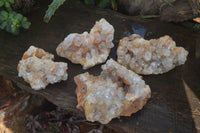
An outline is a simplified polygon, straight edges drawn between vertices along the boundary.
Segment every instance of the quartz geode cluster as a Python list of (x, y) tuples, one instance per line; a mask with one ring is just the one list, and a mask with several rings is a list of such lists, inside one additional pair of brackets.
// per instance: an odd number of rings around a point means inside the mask
[(97, 64), (105, 62), (110, 52), (110, 49), (115, 46), (112, 42), (112, 41), (114, 37), (114, 30), (113, 26), (108, 23), (105, 19), (101, 19), (101, 20), (97, 22), (91, 30), (90, 33), (86, 32), (82, 33), (83, 34), (73, 33), (68, 35), (61, 44), (59, 44), (56, 50), (57, 54), (62, 57), (64, 57), (68, 59), (72, 62), (76, 64), (81, 64), (83, 67), (83, 69), (86, 69), (96, 65)]
[(188, 53), (184, 48), (180, 47), (176, 47), (176, 43), (172, 40), (172, 38), (166, 35), (156, 40), (157, 39), (146, 40), (142, 38), (142, 37), (136, 34), (134, 34), (129, 37), (126, 37), (120, 40), (119, 46), (117, 50), (118, 60), (119, 63), (123, 65), (137, 73), (142, 74), (148, 75), (149, 74), (161, 74), (167, 72), (177, 66), (180, 65), (184, 64), (187, 58)]
[(43, 89), (50, 83), (52, 84), (58, 82), (62, 80), (67, 80), (68, 75), (66, 70), (68, 69), (67, 64), (68, 63), (59, 62), (55, 62), (53, 61), (54, 57), (54, 55), (47, 52), (39, 48), (33, 47), (35, 46), (30, 46), (29, 48), (24, 54), (22, 58), (22, 60), (20, 60), (17, 68), (19, 77), (23, 77), (26, 82), (29, 83), (34, 90), (38, 90)]
[[(114, 61), (113, 59), (109, 59), (105, 64), (101, 66), (102, 71), (99, 76), (90, 75), (88, 72), (75, 76), (74, 80), (77, 85), (76, 91), (78, 103), (77, 108), (84, 112), (87, 120), (94, 122), (94, 121), (98, 121), (103, 124), (106, 124), (114, 118), (121, 116), (129, 116), (134, 113), (143, 108), (147, 101), (151, 95), (151, 91), (149, 86), (145, 84), (145, 81), (136, 73), (143, 74), (161, 74), (167, 72), (177, 66), (185, 63), (188, 53), (183, 47), (176, 47), (175, 42), (168, 36), (164, 36), (157, 39), (146, 40), (137, 34), (134, 34), (128, 37), (121, 39), (117, 50), (118, 62)], [(81, 64), (85, 70), (86, 69), (94, 66), (97, 64), (105, 62), (109, 54), (111, 49), (114, 45), (112, 41), (114, 37), (114, 28), (104, 19), (102, 19), (96, 23), (89, 33), (85, 32), (81, 34), (75, 33), (69, 34), (62, 43), (60, 43), (56, 49), (57, 54), (68, 59), (75, 64)], [(54, 55), (51, 54), (33, 46), (31, 46), (24, 54), (18, 65), (17, 69), (19, 71), (18, 76), (23, 77), (25, 81), (29, 83), (33, 89), (37, 90), (45, 88), (49, 83), (53, 84), (62, 80), (67, 80), (68, 75), (66, 71), (68, 68), (66, 63), (53, 61)]]
[(77, 75), (74, 79), (77, 86), (76, 92), (78, 100), (77, 108), (85, 112), (85, 117), (86, 115), (87, 120), (94, 122), (94, 121), (98, 121), (103, 124), (107, 124), (113, 118), (121, 116), (129, 116), (134, 113), (141, 109), (146, 103), (148, 98), (150, 98), (151, 92), (149, 86), (145, 84), (144, 80), (138, 75), (132, 71), (114, 61), (115, 60), (109, 59), (105, 65), (102, 65), (102, 70), (100, 76), (95, 76), (91, 75), (87, 72), (82, 74)]

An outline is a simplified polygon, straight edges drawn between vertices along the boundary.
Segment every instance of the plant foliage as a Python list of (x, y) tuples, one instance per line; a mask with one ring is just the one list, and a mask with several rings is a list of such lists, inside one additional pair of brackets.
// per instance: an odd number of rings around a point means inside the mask
[(110, 0), (110, 1), (112, 5), (112, 9), (116, 11), (117, 11), (117, 5), (116, 0)]
[(195, 30), (193, 31), (200, 32), (200, 24), (198, 23), (196, 24), (195, 24), (193, 28)]
[(173, 5), (167, 0), (161, 0), (170, 6), (173, 7)]
[(14, 4), (14, 0), (1, 0), (0, 3), (0, 7), (4, 7), (3, 6), (7, 9), (10, 10), (11, 8), (11, 4)]
[[(101, 8), (105, 8), (111, 6), (113, 10), (117, 11), (115, 10), (117, 10), (117, 5), (116, 0), (83, 0), (85, 4), (90, 5), (96, 5)], [(53, 15), (54, 15), (55, 11), (67, 0), (53, 0), (51, 4), (49, 6), (44, 17), (44, 20), (47, 24)]]
[(110, 3), (110, 1), (108, 0), (102, 0), (98, 3), (98, 7), (102, 8), (106, 8)]
[(18, 35), (21, 27), (25, 28), (23, 29), (27, 29), (29, 28), (31, 23), (27, 21), (27, 18), (20, 14), (13, 11), (12, 12), (8, 12), (4, 10), (0, 12), (0, 29), (2, 30), (6, 30), (6, 31), (15, 35)]
[(101, 8), (105, 8), (111, 6), (113, 10), (117, 11), (115, 10), (117, 10), (117, 5), (116, 0), (84, 0), (84, 3), (90, 5), (88, 4), (92, 5), (96, 5)]
[(158, 15), (138, 15), (140, 16), (136, 16), (144, 19), (149, 19), (161, 17)]
[(66, 0), (53, 0), (51, 4), (49, 6), (44, 17), (44, 20), (47, 24), (51, 18), (54, 14), (55, 12)]
[(14, 11), (12, 11), (11, 4), (14, 4), (14, 0), (1, 0), (0, 3), (0, 30), (6, 30), (6, 31), (15, 35), (18, 35), (20, 31), (21, 26), (22, 28), (27, 29), (29, 28), (31, 24), (27, 19), (27, 18), (22, 15), (23, 14), (17, 13)]

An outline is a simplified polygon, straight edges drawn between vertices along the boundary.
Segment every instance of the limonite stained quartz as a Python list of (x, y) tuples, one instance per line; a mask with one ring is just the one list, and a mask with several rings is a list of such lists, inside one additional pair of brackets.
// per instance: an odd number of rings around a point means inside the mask
[(108, 23), (105, 19), (101, 19), (99, 22), (98, 20), (92, 29), (91, 29), (90, 33), (86, 32), (82, 33), (83, 34), (73, 33), (69, 34), (64, 40), (64, 41), (59, 44), (56, 50), (57, 54), (62, 57), (64, 57), (68, 59), (72, 62), (76, 64), (81, 64), (83, 67), (83, 69), (87, 69), (97, 64), (105, 62), (110, 52), (110, 49), (115, 46), (112, 42), (112, 41), (114, 37), (114, 30), (113, 26)]
[(175, 42), (172, 39), (172, 38), (166, 35), (157, 39), (146, 40), (140, 36), (136, 34), (132, 34), (131, 36), (121, 39), (117, 50), (118, 62), (123, 65), (137, 73), (142, 74), (148, 75), (151, 74), (161, 74), (167, 72), (177, 66), (180, 65), (184, 64), (187, 58), (188, 52), (182, 47), (177, 47)]
[(103, 124), (107, 124), (114, 118), (121, 116), (129, 116), (134, 113), (143, 108), (147, 101), (150, 97), (151, 93), (150, 87), (146, 84), (142, 77), (111, 59), (106, 62), (106, 64), (102, 65), (102, 70), (103, 70), (99, 76), (94, 76), (89, 74), (88, 72), (75, 76), (74, 80), (77, 85), (76, 91), (78, 102), (77, 108), (84, 112), (87, 119), (92, 122), (97, 121)]
[(32, 46), (29, 47), (29, 48), (24, 54), (21, 60), (20, 60), (17, 68), (19, 77), (23, 77), (25, 81), (31, 85), (32, 89), (37, 90), (44, 89), (49, 83), (53, 84), (54, 83), (59, 82), (62, 80), (67, 80), (68, 76), (67, 72), (68, 66), (67, 68), (67, 63), (61, 62), (55, 62), (53, 61), (54, 57), (54, 55), (44, 51), (45, 50)]

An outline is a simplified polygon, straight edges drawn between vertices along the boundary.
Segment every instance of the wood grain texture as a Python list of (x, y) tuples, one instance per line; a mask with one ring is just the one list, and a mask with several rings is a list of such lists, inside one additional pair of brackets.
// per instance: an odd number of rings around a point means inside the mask
[[(103, 17), (111, 24), (115, 27), (115, 34), (114, 41), (115, 46), (108, 57), (116, 60), (116, 50), (120, 39), (131, 34), (135, 33), (140, 35), (146, 39), (157, 38), (164, 35), (169, 35), (177, 42), (177, 46), (181, 46), (190, 52), (185, 64), (174, 69), (162, 75), (154, 75), (144, 76), (143, 78), (151, 88), (152, 92), (152, 97), (144, 107), (142, 110), (134, 114), (130, 117), (123, 117), (115, 119), (108, 124), (108, 126), (118, 130), (130, 133), (140, 133), (155, 132), (153, 133), (167, 132), (196, 133), (197, 131), (196, 126), (193, 120), (191, 111), (185, 91), (183, 80), (199, 99), (200, 97), (200, 76), (199, 67), (200, 57), (198, 56), (200, 51), (195, 48), (199, 48), (200, 42), (199, 35), (195, 34), (191, 31), (174, 24), (161, 22), (155, 19), (146, 21), (131, 17), (126, 16), (113, 11), (86, 7), (79, 3), (74, 3), (69, 1), (62, 6), (48, 24), (42, 22), (42, 17), (41, 12), (45, 12), (43, 7), (47, 7), (47, 4), (41, 5), (41, 8), (30, 14), (30, 19), (32, 23), (31, 28), (27, 31), (22, 32), (19, 36), (13, 36), (3, 31), (0, 31), (0, 75), (5, 76), (15, 82), (20, 88), (37, 95), (42, 96), (54, 104), (63, 108), (78, 112), (83, 115), (80, 111), (76, 109), (77, 101), (75, 92), (76, 86), (73, 79), (76, 75), (87, 71), (91, 74), (98, 75), (101, 70), (100, 68), (101, 64), (86, 70), (82, 69), (81, 65), (75, 65), (68, 60), (57, 56), (55, 50), (58, 44), (70, 33), (81, 33), (90, 30), (96, 21)], [(52, 85), (48, 85), (45, 90), (37, 91), (32, 90), (29, 85), (17, 76), (17, 65), (23, 54), (27, 50), (30, 45), (34, 45), (47, 51), (55, 55), (55, 61), (60, 61), (67, 62), (69, 67), (68, 71), (69, 77), (67, 81), (63, 81)]]

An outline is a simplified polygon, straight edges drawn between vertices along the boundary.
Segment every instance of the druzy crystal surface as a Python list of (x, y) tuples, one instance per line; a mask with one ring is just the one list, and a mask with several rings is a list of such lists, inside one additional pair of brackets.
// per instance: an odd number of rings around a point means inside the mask
[(177, 47), (175, 42), (172, 39), (172, 38), (166, 35), (157, 39), (146, 40), (140, 36), (136, 34), (132, 34), (130, 37), (126, 37), (120, 40), (120, 42), (117, 51), (118, 58), (118, 62), (123, 65), (137, 73), (142, 74), (148, 75), (149, 74), (161, 74), (167, 72), (177, 66), (180, 65), (184, 64), (187, 58), (188, 52), (182, 47)]
[(88, 72), (78, 75), (74, 78), (77, 85), (76, 94), (77, 94), (78, 102), (77, 108), (85, 112), (85, 115), (88, 121), (98, 121), (103, 124), (106, 124), (114, 118), (121, 116), (129, 116), (134, 113), (141, 109), (146, 103), (148, 98), (150, 98), (151, 92), (149, 86), (145, 84), (144, 80), (138, 75), (132, 71), (129, 70), (115, 61), (111, 59), (104, 65), (102, 65), (102, 70), (103, 70), (99, 76), (94, 76), (89, 74)]
[(68, 63), (59, 62), (55, 62), (53, 61), (54, 57), (54, 55), (44, 51), (44, 50), (41, 49), (33, 46), (30, 46), (29, 48), (24, 54), (21, 60), (20, 60), (17, 68), (19, 77), (23, 77), (25, 81), (31, 85), (32, 89), (37, 90), (43, 89), (50, 83), (52, 84), (58, 82), (62, 80), (67, 80), (68, 75), (66, 70), (68, 69), (67, 64)]
[(112, 41), (114, 37), (114, 30), (113, 26), (108, 23), (105, 19), (101, 19), (99, 22), (98, 20), (92, 29), (91, 29), (90, 33), (86, 32), (82, 33), (83, 34), (73, 33), (69, 34), (64, 40), (64, 41), (59, 44), (56, 50), (57, 54), (62, 57), (64, 57), (68, 59), (72, 62), (76, 64), (81, 64), (83, 67), (83, 69), (86, 69), (96, 65), (97, 64), (105, 62), (110, 52), (110, 49), (115, 46), (112, 42)]

